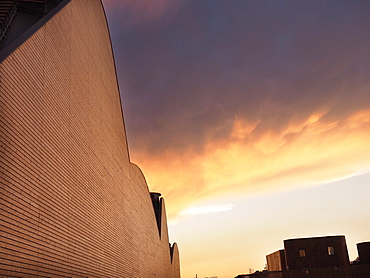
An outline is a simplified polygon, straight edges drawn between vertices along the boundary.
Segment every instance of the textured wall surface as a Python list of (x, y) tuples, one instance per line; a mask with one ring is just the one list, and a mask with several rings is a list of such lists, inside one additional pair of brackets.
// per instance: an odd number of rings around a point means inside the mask
[(109, 36), (102, 6), (100, 0), (73, 0), (11, 54), (0, 65), (0, 277), (180, 277), (178, 250), (176, 244), (170, 253), (165, 212), (162, 210), (162, 228), (159, 234), (154, 210), (146, 182), (139, 168), (130, 163), (116, 77)]
[(286, 250), (279, 250), (266, 256), (267, 268), (268, 271), (281, 271), (286, 270), (285, 251)]

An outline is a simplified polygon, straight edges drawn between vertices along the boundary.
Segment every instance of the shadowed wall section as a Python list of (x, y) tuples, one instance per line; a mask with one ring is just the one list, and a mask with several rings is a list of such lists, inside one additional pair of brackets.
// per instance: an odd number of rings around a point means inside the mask
[(180, 277), (180, 271), (177, 245), (169, 246), (166, 218), (162, 201), (161, 228), (159, 233), (153, 205), (145, 179), (138, 167), (130, 163), (113, 58), (108, 30), (102, 5), (99, 0), (72, 0), (2, 61), (0, 67), (0, 255), (0, 277)]

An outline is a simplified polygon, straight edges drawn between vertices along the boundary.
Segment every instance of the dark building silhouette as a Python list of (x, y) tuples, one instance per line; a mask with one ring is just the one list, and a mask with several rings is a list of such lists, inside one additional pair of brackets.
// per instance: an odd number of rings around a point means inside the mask
[(370, 242), (363, 242), (357, 244), (358, 255), (359, 255), (358, 259), (360, 264), (370, 265)]
[(323, 237), (302, 238), (285, 240), (284, 243), (285, 250), (279, 250), (266, 256), (267, 264), (267, 269), (263, 271), (257, 271), (251, 274), (240, 274), (234, 278), (370, 278), (370, 263), (369, 259), (370, 249), (370, 242), (365, 242), (357, 244), (359, 254), (359, 258), (350, 264), (348, 254), (345, 238), (344, 236), (327, 236)]
[(82, 278), (165, 277), (172, 278), (180, 277), (179, 253), (176, 244), (169, 245), (165, 207), (160, 194), (150, 194), (144, 177), (139, 168), (130, 162), (112, 50), (105, 14), (100, 0), (20, 0), (16, 1), (0, 1), (0, 259), (0, 277), (65, 277)]
[(284, 240), (284, 245), (287, 269), (291, 270), (295, 269), (310, 268), (319, 268), (337, 266), (348, 266), (350, 263), (345, 238), (344, 236), (328, 236), (324, 237), (304, 238)]

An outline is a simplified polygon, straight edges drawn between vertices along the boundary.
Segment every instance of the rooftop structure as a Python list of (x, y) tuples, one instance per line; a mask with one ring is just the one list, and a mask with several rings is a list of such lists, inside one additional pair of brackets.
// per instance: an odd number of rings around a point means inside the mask
[(0, 4), (0, 49), (5, 47), (8, 45), (21, 35), (43, 17), (64, 0), (3, 0)]
[(285, 250), (279, 250), (266, 256), (267, 266), (267, 270), (270, 271), (284, 271), (287, 269), (286, 264), (285, 254)]
[(284, 240), (284, 244), (287, 268), (288, 269), (317, 268), (336, 266), (348, 266), (350, 263), (345, 238), (344, 236), (327, 236), (323, 237), (303, 238)]
[(370, 265), (370, 242), (362, 242), (357, 244), (357, 248), (359, 257), (358, 256), (359, 264), (363, 264)]
[(289, 239), (284, 241), (284, 245), (285, 249), (277, 251), (266, 256), (267, 264), (267, 269), (262, 271), (257, 271), (250, 274), (240, 274), (234, 278), (300, 278), (304, 277), (317, 278), (326, 278), (330, 277), (335, 278), (359, 278), (370, 277), (370, 242), (364, 242), (357, 244), (359, 258), (355, 261), (350, 263), (349, 261), (345, 237), (341, 236), (331, 236), (304, 238)]

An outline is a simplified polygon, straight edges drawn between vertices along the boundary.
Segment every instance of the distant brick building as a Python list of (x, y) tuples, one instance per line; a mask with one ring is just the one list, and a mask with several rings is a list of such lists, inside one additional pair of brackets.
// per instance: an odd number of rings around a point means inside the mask
[(270, 271), (282, 271), (286, 270), (286, 269), (285, 250), (279, 250), (266, 256), (267, 266), (267, 270)]
[(251, 274), (240, 274), (234, 278), (370, 278), (370, 242), (357, 243), (359, 258), (354, 262), (350, 263), (346, 243), (344, 236), (326, 236), (324, 237), (318, 237), (290, 239), (284, 241), (285, 250), (279, 250), (266, 256), (267, 265), (267, 269), (262, 271), (257, 271)]

